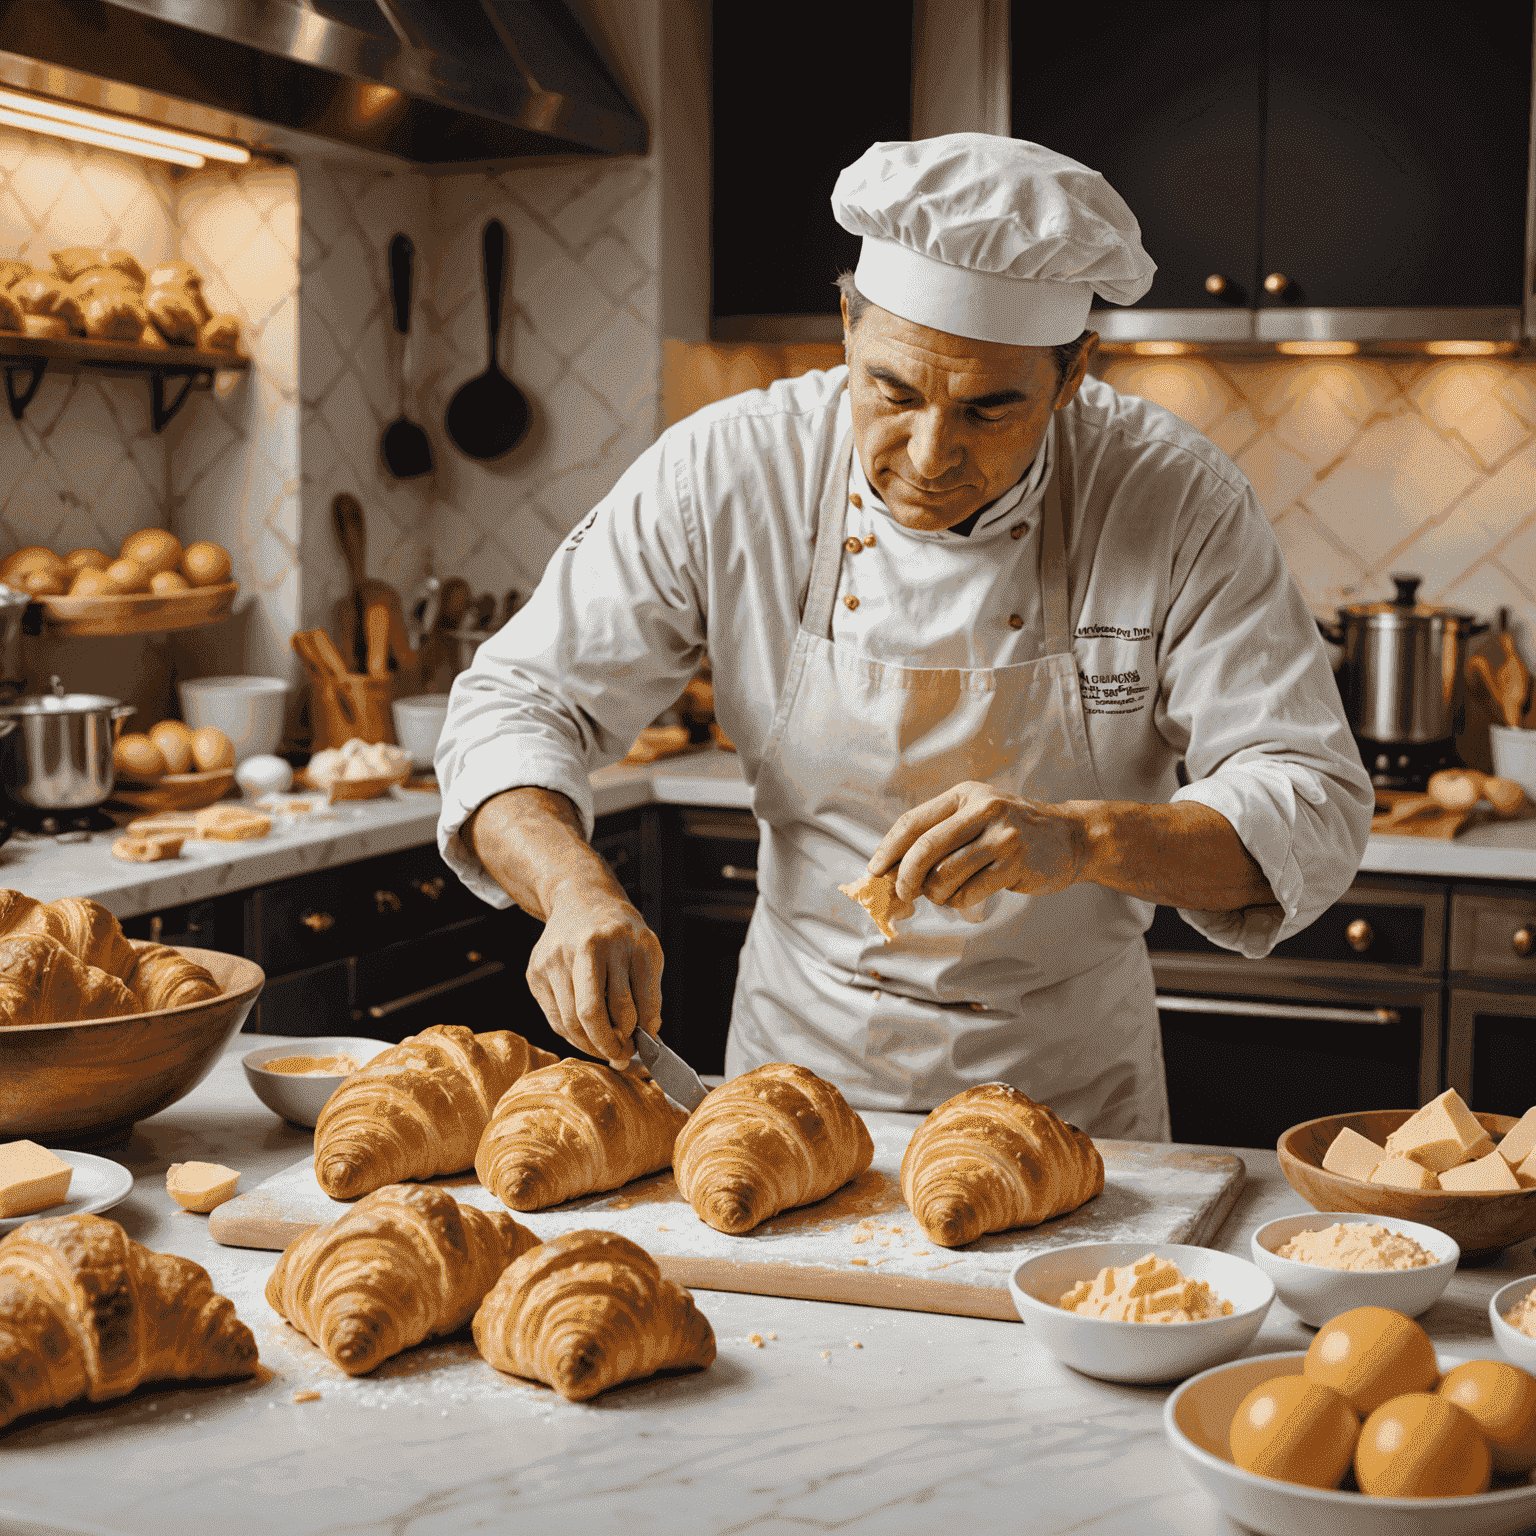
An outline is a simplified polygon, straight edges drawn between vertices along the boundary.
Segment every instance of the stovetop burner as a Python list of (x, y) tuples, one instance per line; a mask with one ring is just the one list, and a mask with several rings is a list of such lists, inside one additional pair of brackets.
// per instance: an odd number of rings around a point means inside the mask
[(52, 811), (6, 802), (2, 812), (14, 830), (34, 835), (55, 836), (72, 833), (83, 834), (114, 829), (118, 825), (110, 815), (99, 807)]
[(1356, 741), (1364, 764), (1376, 788), (1423, 791), (1431, 774), (1444, 769), (1464, 766), (1452, 738), (1434, 742), (1415, 743), (1411, 742), (1381, 743), (1358, 737)]

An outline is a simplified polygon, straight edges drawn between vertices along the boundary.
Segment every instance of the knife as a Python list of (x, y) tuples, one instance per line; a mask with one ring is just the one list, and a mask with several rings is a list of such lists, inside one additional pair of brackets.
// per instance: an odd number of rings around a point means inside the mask
[(635, 1053), (666, 1095), (690, 1113), (703, 1102), (709, 1090), (690, 1066), (665, 1044), (638, 1025), (633, 1034), (632, 1044)]

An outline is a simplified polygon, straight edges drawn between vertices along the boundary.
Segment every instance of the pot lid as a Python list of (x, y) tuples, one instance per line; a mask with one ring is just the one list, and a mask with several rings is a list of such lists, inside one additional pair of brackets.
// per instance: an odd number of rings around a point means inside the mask
[(121, 702), (112, 697), (90, 694), (65, 693), (67, 694), (26, 695), (0, 706), (0, 715), (21, 714), (75, 714), (114, 710)]
[(1341, 606), (1337, 609), (1340, 619), (1361, 618), (1385, 619), (1389, 624), (1409, 625), (1413, 623), (1439, 621), (1452, 624), (1474, 624), (1478, 617), (1470, 611), (1417, 601), (1416, 592), (1423, 578), (1415, 575), (1394, 574), (1390, 576), (1397, 593), (1392, 600), (1365, 602)]

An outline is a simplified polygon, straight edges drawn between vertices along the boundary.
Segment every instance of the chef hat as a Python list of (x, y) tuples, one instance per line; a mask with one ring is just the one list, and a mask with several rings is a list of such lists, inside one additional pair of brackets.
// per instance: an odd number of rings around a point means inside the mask
[(957, 133), (916, 141), (877, 142), (838, 176), (832, 196), (833, 213), (841, 227), (864, 237), (855, 283), (869, 301), (914, 323), (959, 336), (1019, 345), (1054, 346), (1075, 340), (1085, 327), (1093, 293), (1118, 304), (1132, 303), (1148, 291), (1156, 267), (1141, 246), (1139, 225), (1127, 206), (1099, 173), (1036, 143), (981, 133)]

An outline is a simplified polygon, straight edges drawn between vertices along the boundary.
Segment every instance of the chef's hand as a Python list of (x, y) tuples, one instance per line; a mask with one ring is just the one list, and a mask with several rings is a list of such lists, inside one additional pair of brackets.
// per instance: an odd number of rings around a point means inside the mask
[(1047, 805), (998, 792), (983, 782), (966, 782), (905, 812), (893, 825), (867, 864), (870, 874), (884, 873), (900, 860), (896, 876), (897, 895), (910, 900), (921, 894), (937, 905), (966, 908), (1004, 889), (1024, 894), (1049, 894), (1076, 883), (1083, 861), (1078, 822), (1068, 807)]
[(557, 896), (527, 968), (527, 982), (555, 1032), (581, 1052), (605, 1060), (616, 1069), (623, 1070), (631, 1056), (630, 1038), (637, 1024), (654, 1034), (660, 1029), (662, 956), (660, 942), (628, 900), (584, 883)]

